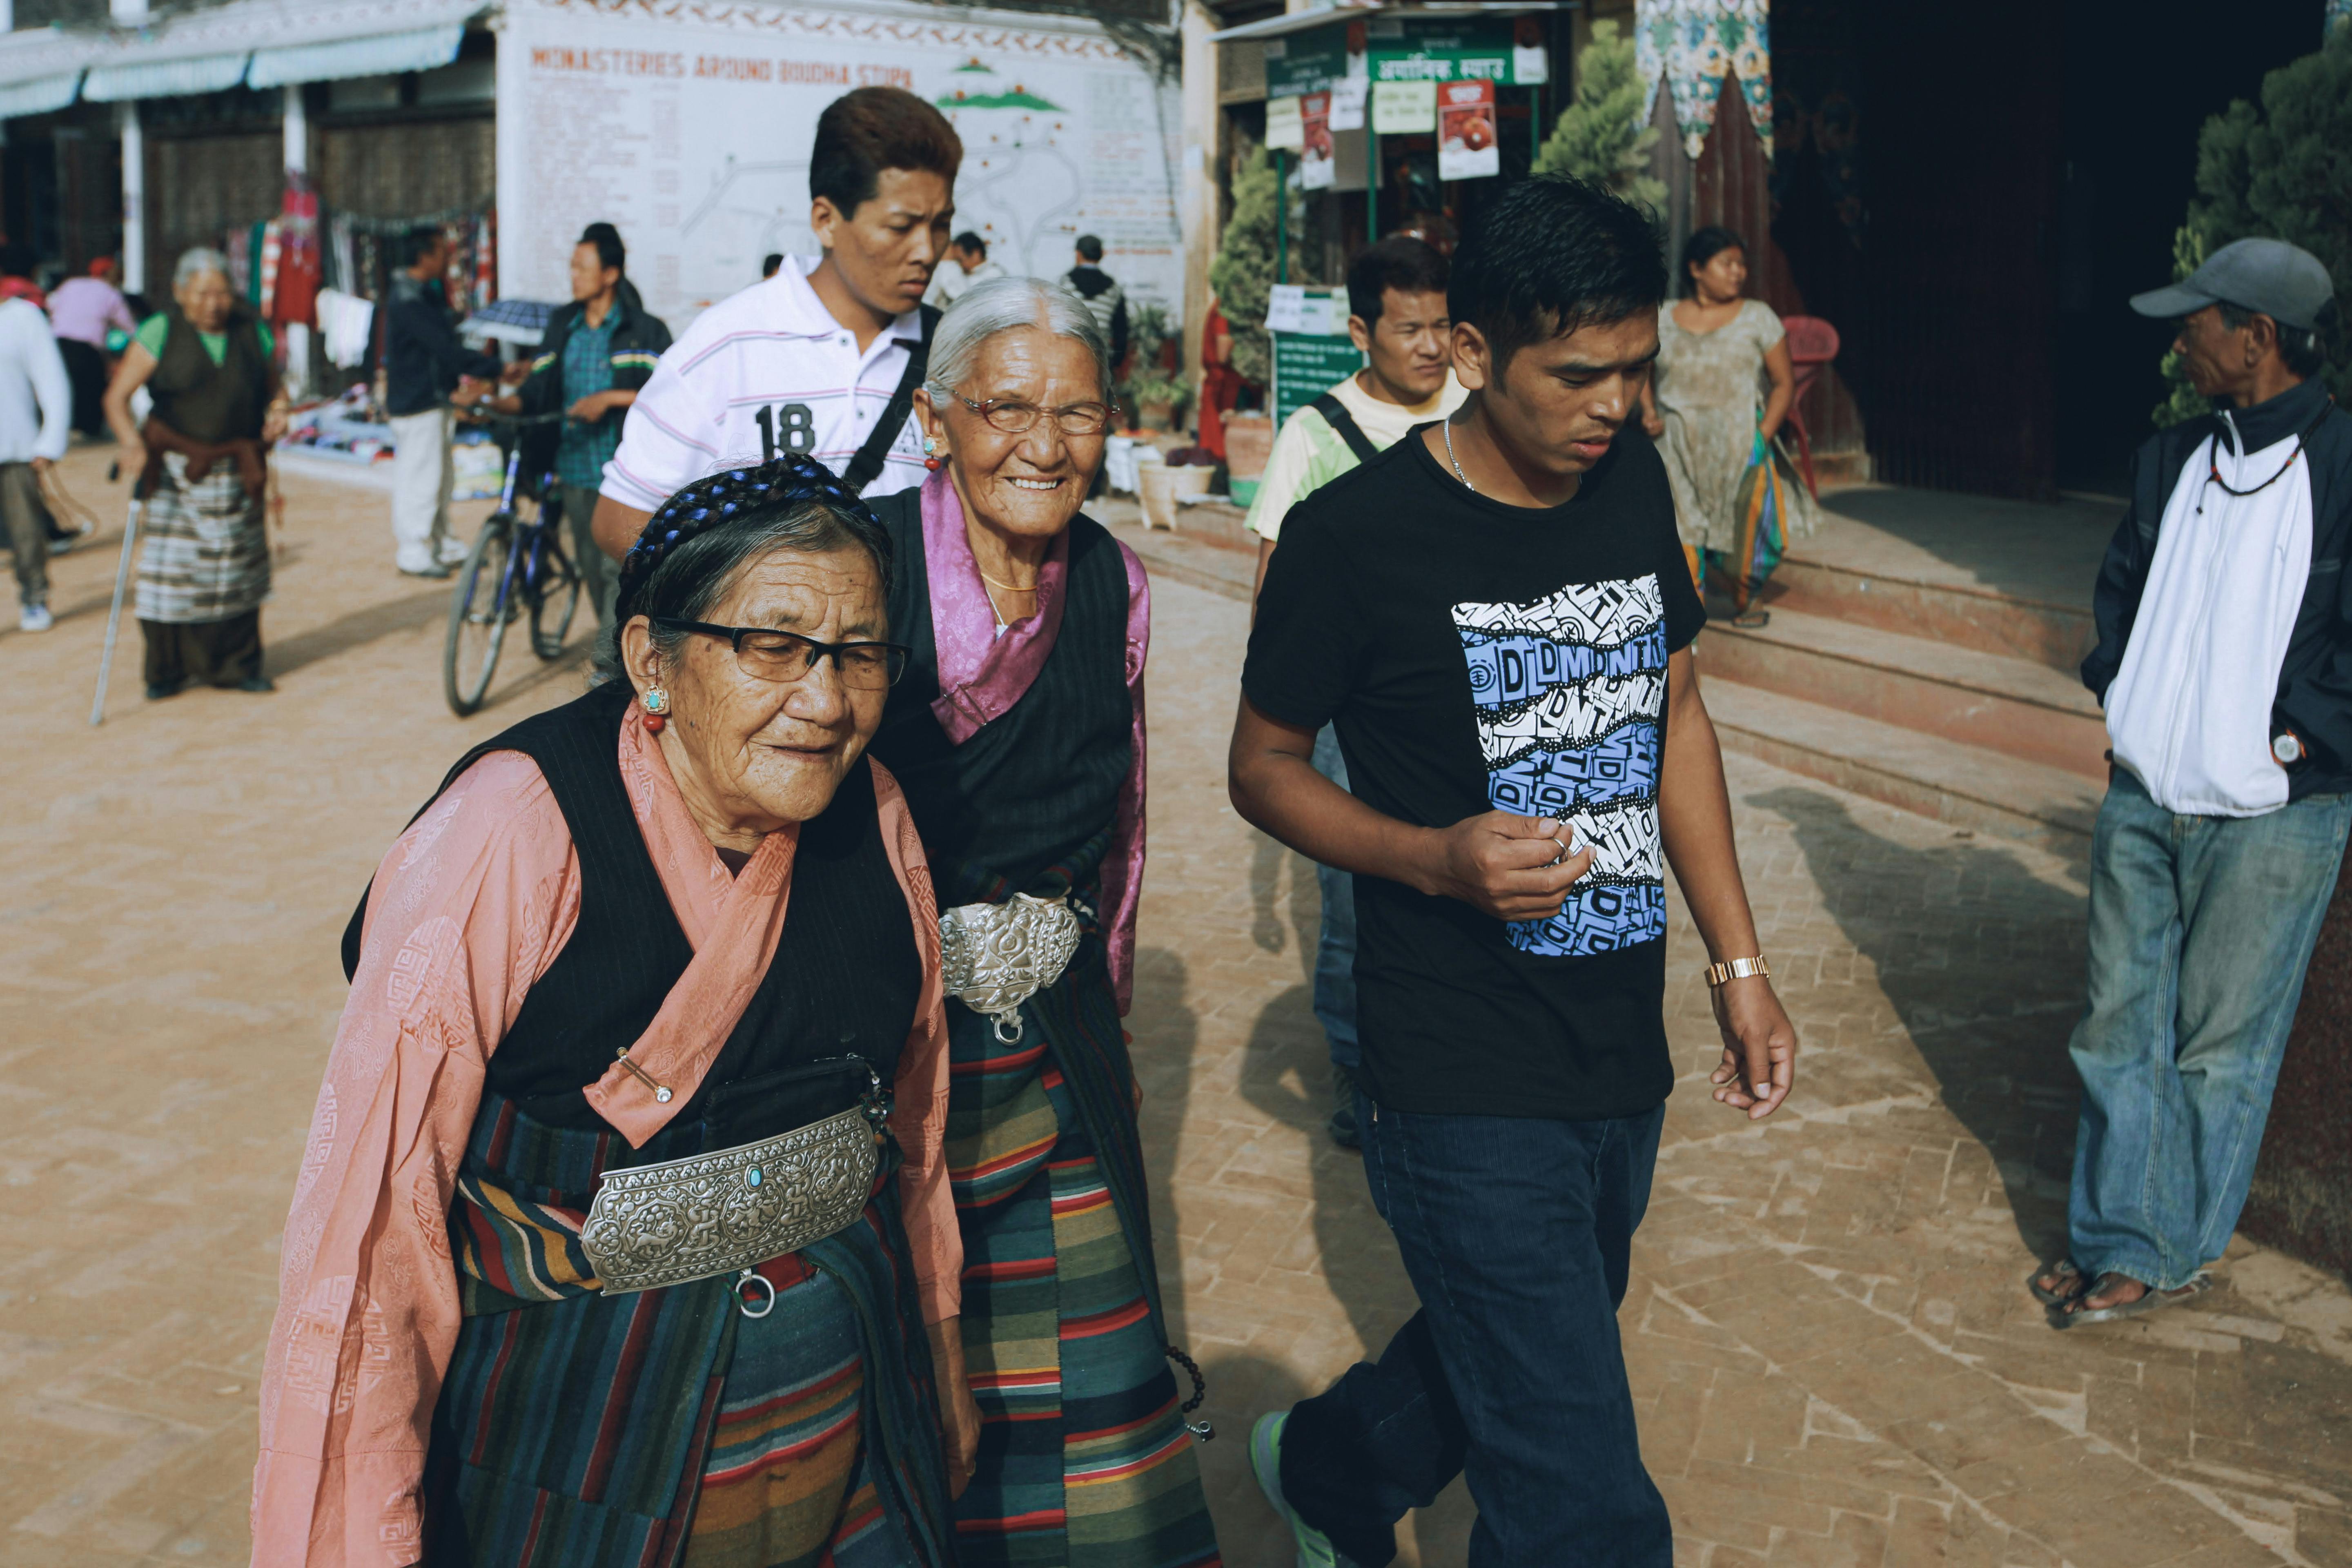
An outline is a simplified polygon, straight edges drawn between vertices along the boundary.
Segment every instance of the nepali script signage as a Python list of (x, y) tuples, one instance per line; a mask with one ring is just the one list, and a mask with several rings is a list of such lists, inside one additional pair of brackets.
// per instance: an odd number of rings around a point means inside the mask
[(1371, 83), (1481, 79), (1506, 85), (1532, 86), (1548, 79), (1548, 58), (1537, 33), (1520, 26), (1527, 19), (1486, 16), (1453, 17), (1359, 17), (1267, 40), (1263, 47), (1269, 99), (1334, 89), (1350, 77), (1367, 78)]
[(508, 0), (498, 65), (500, 295), (553, 301), (567, 300), (569, 255), (587, 223), (614, 222), (629, 249), (628, 271), (651, 310), (677, 331), (708, 305), (757, 281), (766, 253), (814, 254), (807, 166), (815, 123), (825, 105), (860, 85), (903, 87), (940, 105), (964, 141), (954, 228), (979, 232), (1008, 271), (1055, 277), (1070, 268), (1075, 237), (1091, 232), (1106, 242), (1105, 266), (1134, 299), (1181, 314), (1182, 254), (1177, 222), (1177, 105), (1089, 19), (862, 0), (819, 7), (704, 0)]
[(1364, 353), (1356, 348), (1347, 330), (1348, 308), (1344, 290), (1310, 289), (1294, 285), (1277, 285), (1271, 290), (1265, 325), (1272, 340), (1274, 422), (1277, 429), (1295, 413), (1364, 366)]

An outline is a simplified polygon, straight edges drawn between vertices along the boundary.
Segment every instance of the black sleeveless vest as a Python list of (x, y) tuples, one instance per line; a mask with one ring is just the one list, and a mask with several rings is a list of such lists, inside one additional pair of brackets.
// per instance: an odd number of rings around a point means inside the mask
[[(862, 1069), (811, 1066), (850, 1057), (863, 1058), (888, 1088), (914, 1019), (923, 977), (907, 902), (881, 839), (872, 771), (862, 759), (847, 774), (826, 813), (801, 826), (784, 927), (771, 968), (697, 1093), (672, 1119), (674, 1128), (699, 1120), (710, 1124), (705, 1148), (722, 1148), (790, 1129), (846, 1108), (866, 1086)], [(618, 679), (563, 706), (522, 721), (460, 759), (435, 799), (483, 753), (519, 751), (537, 763), (562, 812), (581, 864), (581, 904), (575, 931), (529, 994), (487, 1065), (487, 1087), (535, 1120), (556, 1127), (606, 1130), (581, 1092), (610, 1068), (617, 1050), (639, 1038), (693, 957), (635, 821), (617, 764), (618, 729), (631, 693)], [(355, 970), (365, 898), (344, 937), (345, 972)]]
[(893, 689), (872, 752), (899, 780), (939, 879), (942, 904), (969, 901), (988, 877), (1001, 878), (1013, 891), (1032, 888), (1046, 869), (1066, 861), (1110, 828), (1132, 760), (1133, 707), (1125, 677), (1128, 577), (1118, 542), (1100, 525), (1081, 515), (1069, 524), (1066, 603), (1056, 641), (1030, 688), (1013, 707), (961, 745), (951, 744), (929, 708), (941, 691), (918, 489), (868, 503), (893, 536), (897, 558), (888, 604), (893, 637), (914, 648), (908, 672)]
[(252, 317), (240, 309), (224, 324), (226, 342), (223, 363), (215, 366), (203, 346), (198, 331), (175, 306), (167, 310), (166, 345), (148, 383), (155, 416), (171, 429), (192, 440), (210, 444), (259, 436), (271, 396), (272, 373)]

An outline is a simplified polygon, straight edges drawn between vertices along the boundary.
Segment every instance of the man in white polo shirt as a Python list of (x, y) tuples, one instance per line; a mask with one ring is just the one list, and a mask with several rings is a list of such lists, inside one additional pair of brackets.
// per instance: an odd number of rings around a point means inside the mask
[(615, 558), (628, 552), (653, 511), (673, 492), (707, 475), (799, 451), (825, 463), (868, 497), (912, 487), (926, 476), (910, 401), (927, 358), (929, 312), (920, 300), (947, 247), (961, 142), (935, 107), (901, 89), (861, 88), (833, 102), (819, 119), (811, 161), (812, 226), (823, 250), (820, 258), (788, 258), (772, 277), (705, 310), (664, 355), (633, 406), (621, 446), (605, 468), (593, 525), (598, 544)]

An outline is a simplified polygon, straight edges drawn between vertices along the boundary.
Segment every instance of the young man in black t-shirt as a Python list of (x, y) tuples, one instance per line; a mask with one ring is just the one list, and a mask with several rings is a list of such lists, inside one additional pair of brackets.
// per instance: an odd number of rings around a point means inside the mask
[[(1765, 972), (1738, 864), (1720, 756), (1688, 652), (1705, 617), (1686, 569), (1661, 458), (1630, 419), (1655, 354), (1665, 269), (1651, 222), (1622, 199), (1573, 181), (1529, 181), (1505, 194), (1454, 259), (1449, 299), (1463, 406), (1318, 492), (1290, 514), (1258, 602), (1230, 761), (1230, 793), (1244, 816), (1310, 858), (1355, 873), (1366, 1173), (1423, 1306), (1381, 1355), (1253, 1433), (1253, 1468), (1297, 1537), (1302, 1563), (1391, 1561), (1394, 1521), (1465, 1470), (1478, 1510), (1472, 1568), (1671, 1563), (1671, 1527), (1641, 1459), (1615, 1321), (1674, 1075), (1664, 1032), (1666, 861), (1716, 965), (1707, 973), (1725, 1043), (1713, 1098), (1761, 1119), (1790, 1093), (1797, 1041)], [(1334, 787), (1309, 763), (1317, 730), (1335, 723), (1354, 793)]]

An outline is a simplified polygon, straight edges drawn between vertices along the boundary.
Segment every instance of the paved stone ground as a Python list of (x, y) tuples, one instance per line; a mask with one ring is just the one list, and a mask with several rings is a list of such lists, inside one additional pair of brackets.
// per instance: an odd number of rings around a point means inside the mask
[[(2063, 858), (1969, 837), (1739, 759), (1730, 768), (1746, 864), (1769, 947), (1807, 1044), (1798, 1096), (1761, 1131), (1707, 1102), (1700, 1080), (1715, 1051), (1690, 931), (1675, 928), (1672, 1036), (1682, 1073), (1622, 1324), (1650, 1462), (1675, 1510), (1686, 1568), (1779, 1564), (2184, 1565), (2352, 1563), (2352, 1298), (2338, 1282), (2241, 1243), (2212, 1297), (2144, 1322), (2053, 1335), (2019, 1282), (2058, 1237), (2074, 1109), (2063, 1047), (2080, 987), (2081, 868)], [(57, 633), (0, 638), (13, 702), (0, 862), (0, 1564), (228, 1563), (241, 1560), (259, 1340), (274, 1300), (276, 1237), (341, 987), (333, 940), (379, 852), (451, 760), (478, 737), (576, 689), (576, 665), (511, 669), (497, 708), (462, 722), (441, 707), (436, 677), (444, 591), (393, 574), (381, 495), (294, 479), (280, 595), (267, 614), (276, 697), (197, 692), (152, 707), (138, 700), (135, 632), (105, 728), (86, 726), (111, 544), (59, 564)], [(1212, 1375), (1219, 1439), (1202, 1451), (1230, 1563), (1276, 1568), (1290, 1552), (1247, 1479), (1242, 1440), (1253, 1414), (1320, 1384), (1409, 1313), (1410, 1299), (1352, 1158), (1321, 1140), (1323, 1066), (1306, 986), (1316, 896), (1309, 868), (1240, 824), (1223, 801), (1223, 753), (1246, 614), (1232, 586), (1244, 563), (1161, 538), (1150, 541), (1160, 585), (1153, 695), (1153, 845), (1136, 1027), (1169, 1271), (1181, 1275), (1180, 1331)], [(1463, 1563), (1472, 1508), (1458, 1486), (1408, 1532), (1407, 1563)], [(71, 482), (111, 514), (96, 455), (76, 454)]]

